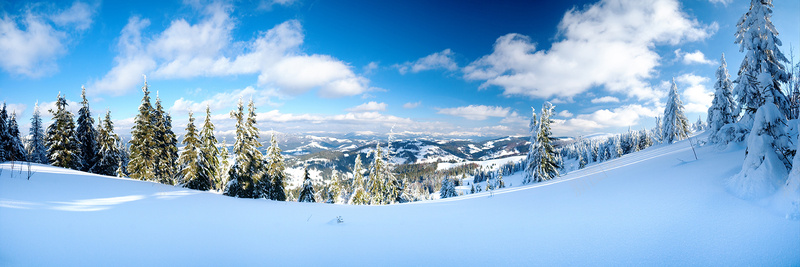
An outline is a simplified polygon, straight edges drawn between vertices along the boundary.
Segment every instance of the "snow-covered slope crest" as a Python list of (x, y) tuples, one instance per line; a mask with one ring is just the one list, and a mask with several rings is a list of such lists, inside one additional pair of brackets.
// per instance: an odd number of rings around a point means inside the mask
[[(695, 161), (688, 141), (682, 141), (668, 146), (658, 146), (570, 173), (548, 182), (426, 202), (381, 206), (353, 206), (310, 203), (293, 203), (235, 198), (147, 182), (93, 175), (41, 165), (31, 166), (36, 173), (29, 179), (6, 163), (0, 165), (0, 266), (264, 266), (372, 266), (377, 265), (424, 266), (434, 265), (499, 266), (563, 265), (576, 266), (612, 265), (617, 266), (686, 265), (701, 266), (800, 266), (800, 221), (788, 219), (758, 203), (737, 198), (726, 191), (725, 180), (738, 172), (744, 157), (744, 147), (717, 152), (712, 146), (699, 147)], [(464, 248), (480, 248), (480, 254), (465, 253)], [(336, 223), (340, 215), (344, 223)]]

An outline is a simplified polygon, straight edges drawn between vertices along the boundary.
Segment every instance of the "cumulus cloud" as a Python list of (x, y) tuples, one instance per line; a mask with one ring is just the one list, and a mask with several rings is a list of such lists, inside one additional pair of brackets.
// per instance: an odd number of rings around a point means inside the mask
[(407, 109), (411, 109), (419, 107), (422, 103), (423, 102), (420, 101), (416, 102), (409, 102), (404, 104), (403, 107), (403, 108)]
[(686, 112), (706, 113), (713, 100), (713, 95), (712, 91), (706, 88), (706, 83), (708, 83), (710, 79), (706, 77), (699, 76), (692, 74), (684, 74), (676, 78), (676, 81), (687, 88), (683, 91), (682, 98), (682, 102), (684, 102), (684, 107)]
[(652, 77), (661, 57), (654, 51), (657, 45), (676, 45), (683, 42), (702, 40), (711, 35), (717, 28), (716, 23), (709, 26), (702, 25), (681, 11), (680, 3), (674, 0), (605, 0), (582, 9), (572, 9), (565, 14), (558, 27), (562, 40), (553, 43), (549, 50), (538, 50), (529, 37), (514, 33), (499, 37), (495, 43), (493, 52), (471, 63), (463, 69), (465, 80), (483, 80), (482, 88), (497, 86), (503, 88), (505, 95), (522, 95), (539, 98), (569, 97), (582, 93), (595, 86), (602, 86), (607, 90), (644, 100), (653, 100), (657, 94), (644, 80)]
[(713, 65), (717, 63), (706, 58), (704, 54), (700, 50), (696, 50), (690, 53), (681, 51), (681, 49), (678, 49), (674, 52), (677, 57), (681, 59), (683, 63), (688, 65), (691, 64), (704, 64)]
[(596, 98), (591, 100), (591, 103), (619, 103), (620, 101), (618, 98), (610, 96), (603, 96), (605, 97)]
[(725, 6), (726, 6), (734, 0), (710, 0), (708, 1), (714, 4), (721, 4)]
[(182, 97), (174, 102), (170, 110), (173, 114), (185, 114), (190, 111), (197, 112), (203, 112), (208, 106), (212, 112), (226, 109), (236, 105), (240, 99), (246, 102), (252, 99), (257, 106), (268, 105), (275, 105), (270, 102), (271, 91), (265, 90), (257, 90), (249, 85), (247, 88), (214, 94), (211, 98), (198, 102), (186, 99)]
[(575, 115), (567, 110), (564, 110), (557, 113), (557, 116), (567, 118), (573, 117), (571, 116)]
[(355, 112), (359, 112), (380, 111), (385, 111), (387, 107), (387, 103), (379, 103), (374, 101), (370, 101), (370, 102), (359, 105), (355, 107), (349, 108), (348, 107), (347, 111)]
[(437, 52), (419, 59), (413, 62), (406, 62), (402, 64), (398, 64), (394, 65), (402, 75), (409, 72), (416, 73), (422, 71), (438, 69), (444, 69), (450, 71), (454, 71), (458, 69), (458, 67), (453, 58), (454, 54), (449, 48), (439, 52)]
[(12, 16), (4, 13), (0, 19), (0, 52), (3, 56), (3, 60), (0, 60), (0, 68), (9, 73), (36, 78), (56, 72), (58, 68), (56, 60), (66, 53), (68, 44), (71, 40), (70, 38), (78, 32), (86, 29), (91, 25), (94, 9), (82, 2), (75, 2), (70, 8), (53, 13), (41, 12), (37, 10), (26, 10), (24, 15), (18, 16)]
[(610, 109), (603, 109), (587, 114), (582, 114), (578, 115), (574, 118), (568, 119), (554, 119), (553, 130), (554, 134), (561, 135), (571, 135), (591, 133), (599, 129), (614, 127), (624, 127), (638, 124), (639, 120), (644, 117), (653, 117), (661, 114), (657, 108), (650, 108), (636, 104)]
[[(14, 113), (19, 117), (23, 115), (27, 108), (27, 105), (19, 103), (7, 103), (6, 106), (7, 113), (9, 116), (13, 113)], [(19, 121), (19, 118), (17, 118), (17, 123), (23, 123)]]
[(447, 115), (463, 117), (470, 120), (484, 120), (489, 118), (487, 117), (504, 117), (508, 115), (511, 108), (495, 106), (475, 105), (468, 105), (470, 106), (451, 108), (445, 108), (439, 109), (438, 113)]
[[(235, 20), (230, 17), (232, 7), (226, 4), (216, 3), (205, 6), (201, 20), (195, 24), (191, 24), (184, 19), (173, 20), (167, 29), (150, 39), (141, 38), (141, 29), (150, 25), (146, 19), (131, 18), (122, 33), (119, 42), (120, 54), (115, 60), (115, 66), (102, 78), (89, 84), (98, 92), (109, 92), (113, 94), (125, 94), (136, 87), (138, 76), (131, 79), (122, 75), (135, 76), (129, 73), (152, 73), (151, 77), (158, 79), (171, 79), (248, 74), (258, 74), (257, 83), (261, 88), (277, 88), (279, 92), (289, 95), (298, 95), (313, 89), (322, 97), (336, 97), (358, 95), (370, 90), (368, 79), (355, 74), (349, 64), (327, 55), (311, 54), (303, 53), (301, 48), (304, 37), (302, 27), (298, 20), (290, 20), (280, 24), (265, 32), (259, 33), (256, 38), (250, 41), (234, 41), (231, 34), (235, 27)], [(136, 46), (128, 45), (138, 42)], [(139, 49), (127, 49), (133, 47)]]

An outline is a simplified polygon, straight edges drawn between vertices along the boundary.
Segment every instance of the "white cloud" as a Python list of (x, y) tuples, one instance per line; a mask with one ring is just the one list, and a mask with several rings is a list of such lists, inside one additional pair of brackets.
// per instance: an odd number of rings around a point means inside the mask
[(369, 74), (371, 73), (379, 67), (379, 63), (374, 61), (369, 63), (363, 67), (363, 73), (365, 74)]
[(515, 111), (516, 112), (512, 112), (512, 114), (507, 116), (500, 121), (501, 124), (510, 124), (520, 126), (524, 126), (529, 124), (529, 122), (530, 118), (521, 116)]
[(454, 116), (458, 116), (463, 117), (470, 120), (484, 120), (490, 117), (504, 117), (508, 115), (510, 108), (506, 108), (497, 106), (473, 105), (463, 107), (447, 108), (439, 109), (438, 114), (444, 114)]
[(454, 53), (449, 48), (439, 52), (437, 52), (419, 59), (413, 62), (406, 62), (402, 64), (398, 64), (394, 65), (401, 74), (405, 74), (410, 71), (410, 72), (417, 73), (421, 71), (439, 69), (443, 69), (451, 71), (457, 70), (458, 66), (453, 59)]
[(620, 101), (618, 98), (610, 96), (603, 96), (605, 97), (596, 98), (591, 100), (591, 103), (619, 103)]
[(248, 74), (258, 74), (257, 84), (265, 89), (274, 87), (283, 94), (298, 95), (313, 89), (322, 97), (336, 97), (357, 95), (370, 91), (369, 80), (354, 73), (350, 65), (328, 55), (308, 54), (303, 53), (301, 47), (304, 38), (301, 25), (297, 20), (286, 21), (265, 32), (260, 33), (253, 41), (236, 42), (232, 38), (232, 32), (235, 27), (235, 20), (230, 17), (231, 7), (226, 4), (215, 3), (205, 6), (202, 19), (197, 24), (191, 24), (184, 19), (173, 20), (169, 27), (150, 40), (143, 39), (140, 31), (150, 23), (145, 19), (131, 18), (122, 33), (119, 41), (120, 55), (115, 58), (116, 65), (101, 79), (89, 84), (99, 92), (109, 92), (113, 94), (124, 94), (136, 87), (138, 76), (133, 77), (130, 73), (152, 73), (151, 77), (155, 79), (171, 79)]
[(70, 8), (51, 16), (50, 19), (57, 25), (65, 27), (73, 27), (77, 30), (86, 30), (91, 26), (96, 7), (92, 7), (85, 3), (76, 0)]
[[(27, 109), (27, 105), (18, 103), (9, 103), (4, 105), (6, 105), (6, 107), (7, 113), (10, 118), (11, 114), (16, 113), (17, 117), (21, 117)], [(19, 124), (22, 122), (18, 121), (16, 122)], [(19, 120), (19, 118), (16, 119)]]
[(713, 61), (708, 59), (707, 59), (703, 53), (699, 50), (695, 50), (695, 52), (688, 53), (686, 52), (682, 52), (681, 49), (678, 49), (674, 52), (677, 57), (681, 58), (683, 63), (688, 65), (691, 64), (706, 64), (713, 65), (717, 63)]
[[(71, 41), (71, 37), (75, 31), (81, 31), (87, 29), (91, 24), (94, 11), (86, 4), (79, 2), (75, 2), (70, 9), (53, 14), (31, 10), (26, 10), (23, 16), (10, 16), (4, 13), (0, 19), (0, 54), (4, 55), (0, 63), (0, 68), (9, 73), (36, 78), (56, 72), (58, 68), (56, 60), (67, 52), (67, 44)], [(63, 16), (70, 16), (70, 19), (62, 19)]]
[(692, 74), (684, 74), (676, 78), (677, 82), (681, 83), (681, 86), (688, 86), (684, 91), (683, 89), (682, 99), (684, 103), (684, 107), (686, 112), (706, 113), (711, 104), (713, 99), (713, 95), (712, 91), (708, 90), (705, 85), (710, 79), (706, 77), (699, 76)]
[(635, 104), (619, 107), (611, 110), (607, 109), (603, 109), (587, 114), (582, 114), (578, 115), (574, 118), (565, 120), (554, 119), (553, 130), (554, 134), (559, 135), (568, 135), (585, 134), (593, 132), (599, 129), (614, 127), (622, 127), (636, 125), (642, 117), (653, 117), (661, 114), (657, 108), (650, 108)]
[(262, 10), (271, 11), (273, 6), (279, 5), (282, 6), (290, 6), (297, 2), (299, 2), (299, 0), (262, 0), (257, 8), (258, 10)]
[(661, 57), (655, 52), (655, 46), (666, 44), (674, 45), (687, 41), (703, 40), (716, 30), (716, 23), (705, 27), (680, 10), (681, 4), (674, 0), (605, 0), (580, 10), (572, 9), (565, 14), (559, 25), (559, 32), (563, 39), (553, 43), (549, 50), (538, 50), (529, 37), (513, 33), (502, 36), (495, 42), (493, 53), (476, 60), (463, 69), (467, 80), (485, 80), (481, 87), (496, 86), (503, 87), (505, 95), (523, 95), (540, 98), (548, 98), (553, 96), (568, 97), (582, 93), (595, 86), (602, 86), (611, 92), (622, 93), (644, 100), (654, 100), (657, 94), (643, 81), (652, 77)]
[(567, 110), (564, 110), (557, 113), (557, 116), (566, 118), (570, 118), (571, 117), (575, 115)]
[(725, 6), (726, 6), (734, 0), (710, 0), (708, 1), (714, 4), (721, 4)]
[(409, 102), (404, 104), (403, 107), (403, 108), (407, 109), (411, 109), (419, 107), (422, 103), (423, 102), (420, 101), (416, 102)]
[(355, 107), (349, 108), (348, 107), (347, 111), (356, 112), (380, 111), (385, 111), (387, 107), (387, 103), (378, 103), (374, 101), (370, 101), (370, 102), (359, 105)]
[(173, 114), (186, 114), (190, 111), (197, 113), (204, 112), (207, 105), (211, 110), (213, 112), (230, 108), (236, 105), (240, 99), (246, 102), (252, 99), (257, 106), (268, 105), (276, 105), (270, 102), (271, 91), (265, 90), (257, 90), (250, 86), (243, 89), (235, 90), (229, 92), (217, 93), (209, 99), (197, 102), (183, 98), (176, 100), (170, 110)]

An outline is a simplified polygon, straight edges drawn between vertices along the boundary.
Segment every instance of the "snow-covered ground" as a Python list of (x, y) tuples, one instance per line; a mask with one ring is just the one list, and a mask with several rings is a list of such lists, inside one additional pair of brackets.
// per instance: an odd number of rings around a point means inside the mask
[[(581, 266), (611, 265), (616, 266), (691, 265), (696, 266), (783, 266), (800, 265), (800, 222), (771, 209), (766, 200), (745, 201), (734, 196), (725, 190), (725, 180), (739, 172), (744, 156), (744, 147), (736, 146), (723, 150), (710, 146), (698, 148), (696, 161), (687, 140), (668, 146), (659, 146), (579, 170), (545, 183), (519, 187), (514, 177), (503, 178), (514, 182), (514, 187), (441, 200), (384, 206), (355, 206), (240, 199), (153, 183), (93, 175), (46, 166), (33, 166), (36, 172), (30, 180), (7, 164), (0, 165), (0, 266), (321, 266), (422, 266), (439, 265), (502, 266), (558, 265)], [(336, 216), (342, 216), (344, 223), (336, 223)]]

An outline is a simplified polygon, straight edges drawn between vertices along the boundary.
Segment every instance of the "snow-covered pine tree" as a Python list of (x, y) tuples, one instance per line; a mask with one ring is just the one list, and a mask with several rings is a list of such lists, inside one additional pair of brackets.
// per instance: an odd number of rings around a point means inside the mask
[(208, 165), (205, 168), (212, 183), (210, 189), (215, 189), (219, 187), (215, 186), (221, 183), (218, 179), (220, 150), (217, 147), (218, 142), (213, 132), (215, 128), (210, 119), (211, 117), (210, 107), (207, 104), (206, 110), (206, 114), (204, 122), (199, 134), (200, 142), (201, 146), (200, 151), (200, 155), (203, 159), (203, 162)]
[(302, 189), (298, 198), (298, 202), (316, 202), (314, 196), (315, 192), (313, 186), (312, 180), (311, 180), (309, 175), (308, 168), (305, 168), (304, 173), (304, 178), (302, 186)]
[[(755, 112), (753, 127), (747, 139), (747, 147), (745, 159), (741, 171), (729, 179), (726, 183), (729, 190), (740, 197), (748, 199), (763, 197), (772, 193), (786, 181), (786, 177), (791, 166), (790, 155), (794, 151), (790, 151), (791, 145), (788, 135), (785, 130), (786, 124), (785, 116), (773, 102), (767, 101)], [(772, 86), (772, 77), (766, 72), (761, 74), (758, 80), (763, 81), (766, 86)], [(768, 90), (764, 90), (766, 99), (772, 100)]]
[(121, 156), (117, 142), (119, 138), (117, 134), (114, 133), (113, 126), (110, 115), (110, 111), (107, 111), (105, 119), (98, 119), (97, 140), (97, 144), (98, 150), (96, 163), (91, 167), (90, 172), (103, 175), (111, 176), (115, 176), (120, 165), (120, 160)]
[(210, 173), (205, 159), (201, 154), (202, 143), (200, 142), (194, 122), (193, 113), (189, 112), (189, 121), (186, 128), (186, 132), (183, 139), (184, 148), (178, 159), (178, 164), (180, 168), (178, 176), (179, 184), (187, 188), (206, 191), (210, 189), (212, 184)]
[(365, 183), (363, 174), (363, 170), (361, 156), (359, 153), (355, 159), (355, 163), (353, 171), (353, 193), (350, 199), (350, 204), (359, 205), (368, 205), (370, 201), (369, 195), (365, 189)]
[(442, 179), (440, 193), (440, 198), (444, 199), (445, 198), (453, 197), (457, 196), (456, 190), (452, 180), (448, 177), (444, 177), (446, 178)]
[(80, 158), (82, 166), (81, 171), (89, 171), (95, 163), (97, 159), (97, 147), (96, 138), (97, 134), (94, 125), (94, 120), (91, 114), (88, 101), (86, 98), (86, 94), (85, 87), (82, 86), (81, 99), (82, 97), (81, 107), (78, 111), (77, 125), (76, 134), (80, 149)]
[(529, 131), (531, 135), (530, 140), (529, 151), (526, 157), (526, 171), (522, 183), (524, 184), (528, 184), (533, 182), (536, 176), (536, 171), (539, 165), (542, 160), (541, 149), (542, 144), (539, 141), (539, 129), (540, 125), (536, 115), (535, 108), (531, 107), (532, 111), (532, 115), (531, 119), (529, 123)]
[(255, 108), (251, 99), (249, 106), (249, 112), (245, 118), (243, 103), (240, 98), (237, 108), (230, 113), (231, 117), (236, 120), (236, 140), (233, 147), (233, 151), (235, 160), (229, 171), (229, 179), (224, 194), (231, 196), (243, 198), (256, 198), (263, 197), (264, 193), (257, 191), (256, 184), (265, 175), (263, 171), (263, 155), (257, 150), (261, 145), (258, 141), (258, 130), (255, 125)]
[(638, 134), (639, 136), (638, 141), (639, 139), (638, 146), (638, 150), (643, 150), (653, 145), (653, 140), (650, 135), (648, 131), (643, 129), (644, 130), (640, 130)]
[(367, 184), (370, 197), (370, 204), (378, 205), (383, 204), (388, 204), (387, 198), (386, 181), (387, 181), (385, 176), (387, 172), (386, 169), (387, 167), (383, 156), (382, 149), (378, 143), (373, 154), (373, 162), (370, 167), (369, 176)]
[(764, 86), (760, 84), (758, 77), (760, 73), (765, 72), (771, 77), (772, 86), (767, 89), (772, 91), (772, 101), (786, 118), (790, 113), (790, 105), (788, 99), (780, 89), (781, 83), (787, 82), (790, 77), (783, 64), (789, 61), (779, 49), (782, 43), (778, 36), (778, 32), (771, 21), (772, 9), (772, 0), (751, 0), (750, 9), (738, 20), (735, 43), (740, 45), (740, 52), (746, 52), (740, 68), (733, 92), (738, 103), (733, 113), (738, 115), (744, 107), (745, 114), (740, 121), (744, 123), (744, 128), (750, 128), (752, 121), (751, 116), (766, 102), (763, 93)]
[(2, 108), (0, 110), (0, 162), (4, 162), (8, 160), (9, 156), (7, 151), (10, 145), (10, 141), (11, 137), (8, 133), (8, 116), (6, 104), (4, 101)]
[(128, 177), (129, 173), (127, 169), (128, 167), (130, 155), (129, 148), (123, 140), (123, 139), (118, 136), (117, 139), (118, 149), (120, 156), (119, 165), (117, 171), (116, 170), (117, 177)]
[(33, 115), (31, 118), (30, 137), (28, 147), (28, 158), (30, 162), (44, 164), (48, 164), (49, 162), (47, 156), (47, 149), (45, 145), (45, 135), (44, 131), (41, 117), (39, 107), (37, 102), (34, 108)]
[(669, 93), (665, 108), (662, 126), (663, 131), (662, 138), (662, 142), (668, 144), (687, 138), (690, 133), (689, 123), (684, 113), (684, 108), (677, 91), (677, 86), (673, 78), (672, 82), (672, 86)]
[(217, 174), (215, 189), (220, 191), (224, 191), (225, 185), (227, 184), (229, 176), (228, 173), (230, 169), (230, 164), (228, 159), (229, 155), (229, 152), (227, 148), (227, 142), (225, 137), (223, 140), (220, 151), (220, 158), (218, 167)]
[(8, 122), (8, 134), (10, 138), (8, 146), (6, 152), (8, 156), (8, 160), (17, 161), (27, 161), (27, 154), (24, 147), (22, 140), (20, 138), (19, 128), (16, 119), (16, 112), (12, 112), (12, 114)]
[(724, 125), (736, 122), (736, 116), (733, 112), (736, 107), (732, 92), (732, 83), (728, 71), (724, 53), (721, 58), (721, 62), (720, 66), (716, 72), (716, 77), (717, 79), (714, 85), (715, 92), (711, 107), (710, 105), (707, 115), (707, 120), (709, 135), (709, 141), (713, 143), (723, 142), (725, 139), (719, 136), (720, 130)]
[(155, 107), (152, 111), (151, 122), (154, 129), (154, 149), (156, 150), (154, 163), (155, 165), (155, 176), (160, 183), (174, 185), (176, 182), (175, 178), (177, 174), (176, 161), (178, 157), (177, 142), (177, 138), (172, 129), (171, 116), (167, 113), (164, 110), (157, 92)]
[(552, 179), (559, 175), (558, 168), (559, 170), (557, 155), (551, 143), (550, 137), (551, 135), (551, 123), (553, 122), (550, 118), (553, 113), (554, 107), (551, 103), (545, 102), (542, 107), (538, 121), (536, 121), (536, 115), (532, 116), (530, 127), (532, 135), (531, 140), (530, 150), (526, 159), (526, 172), (523, 180), (523, 184), (527, 184), (533, 182), (540, 182)]
[(155, 140), (155, 133), (156, 129), (152, 123), (153, 109), (150, 102), (149, 89), (145, 76), (144, 86), (141, 88), (144, 94), (141, 105), (139, 107), (139, 114), (136, 115), (133, 128), (131, 132), (132, 138), (130, 141), (130, 159), (126, 169), (127, 174), (132, 178), (142, 180), (155, 180), (156, 154), (158, 152)]
[(267, 150), (267, 172), (263, 180), (264, 187), (263, 188), (264, 192), (268, 193), (270, 199), (280, 201), (286, 201), (285, 182), (287, 176), (285, 170), (285, 163), (281, 153), (282, 151), (279, 146), (274, 132), (273, 132), (271, 137), (270, 146)]
[(47, 133), (46, 144), (48, 148), (48, 157), (50, 162), (54, 166), (78, 170), (81, 168), (80, 153), (80, 149), (79, 144), (76, 138), (75, 127), (73, 116), (66, 108), (68, 104), (65, 98), (59, 93), (56, 103), (56, 109), (49, 112), (53, 115), (54, 122), (48, 127)]

